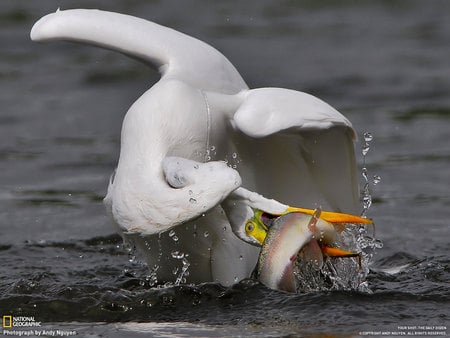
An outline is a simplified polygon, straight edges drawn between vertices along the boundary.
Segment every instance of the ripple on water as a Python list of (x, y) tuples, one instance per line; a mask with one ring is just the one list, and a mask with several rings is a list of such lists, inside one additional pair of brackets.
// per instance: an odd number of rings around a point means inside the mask
[[(379, 260), (368, 277), (373, 294), (353, 290), (345, 291), (326, 290), (300, 293), (294, 295), (268, 289), (257, 281), (248, 279), (227, 288), (213, 283), (164, 287), (158, 286), (150, 287), (148, 282), (149, 270), (147, 266), (137, 261), (130, 262), (127, 258), (128, 252), (123, 248), (121, 238), (115, 235), (79, 241), (53, 242), (29, 242), (22, 245), (3, 245), (2, 254), (8, 274), (0, 276), (0, 307), (14, 315), (32, 315), (44, 322), (72, 321), (97, 322), (162, 322), (166, 321), (200, 323), (211, 325), (231, 324), (258, 327), (276, 327), (288, 332), (309, 329), (323, 331), (329, 329), (329, 322), (333, 320), (333, 332), (346, 332), (346, 324), (354, 329), (373, 324), (380, 320), (386, 320), (386, 310), (393, 322), (400, 320), (401, 308), (408, 309), (411, 316), (422, 318), (421, 311), (430, 311), (432, 304), (444, 304), (448, 300), (449, 260), (445, 257), (422, 259), (403, 253), (398, 253)], [(395, 267), (406, 264), (410, 265), (394, 275), (379, 271), (376, 267)], [(445, 306), (433, 311), (433, 318), (439, 318), (446, 312)]]

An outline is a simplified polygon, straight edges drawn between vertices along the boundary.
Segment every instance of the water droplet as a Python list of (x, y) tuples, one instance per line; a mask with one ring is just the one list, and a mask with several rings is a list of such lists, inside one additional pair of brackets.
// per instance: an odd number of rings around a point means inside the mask
[(173, 241), (178, 242), (179, 239), (178, 236), (176, 236), (176, 235), (172, 237)]
[(362, 176), (366, 182), (368, 181), (367, 170), (367, 168), (365, 167), (363, 168), (362, 169)]
[(173, 237), (175, 234), (175, 230), (171, 229), (173, 230), (170, 230), (169, 235), (168, 233), (169, 237)]
[(383, 247), (383, 242), (381, 240), (377, 239), (375, 239), (374, 242), (374, 247), (378, 249), (384, 248)]
[(369, 145), (367, 144), (366, 144), (362, 147), (361, 152), (362, 150), (362, 155), (365, 156), (366, 156), (370, 149)]
[(320, 231), (319, 236), (320, 234), (319, 239), (319, 240), (323, 240), (325, 233), (324, 231)]
[(367, 132), (366, 131), (363, 135), (365, 142), (371, 142), (373, 139), (373, 135), (371, 133)]
[(367, 210), (371, 207), (372, 203), (372, 199), (370, 195), (366, 195), (368, 196), (363, 196), (363, 206), (365, 210)]
[(207, 231), (204, 232), (204, 236), (206, 239), (209, 235), (209, 232)]
[(211, 146), (210, 150), (213, 151), (217, 150), (216, 149), (216, 147), (215, 146)]
[(192, 195), (194, 193), (192, 192), (194, 191), (190, 190), (188, 191), (189, 195)]
[(237, 167), (236, 163), (235, 165), (234, 163), (232, 166), (233, 169), (236, 169)]
[(211, 156), (207, 155), (209, 156), (206, 156), (206, 161), (210, 161), (211, 160)]
[(234, 276), (234, 282), (237, 282), (238, 281), (238, 277), (236, 276)]
[(241, 254), (239, 257), (240, 260), (243, 260), (243, 256)]
[(194, 167), (194, 169), (199, 169), (199, 165), (197, 164), (195, 164)]
[(369, 182), (365, 183), (363, 190), (364, 194), (368, 194), (370, 195), (369, 183), (367, 183)]
[(377, 175), (374, 175), (373, 178), (373, 184), (376, 185), (381, 182), (381, 176)]
[(186, 279), (185, 277), (189, 275), (188, 269), (190, 265), (190, 264), (186, 257), (183, 257), (182, 260), (182, 267), (180, 272), (175, 282), (175, 285), (179, 285), (181, 283), (186, 283)]
[(191, 204), (196, 204), (197, 202), (197, 200), (193, 198), (190, 198), (189, 201)]
[(235, 159), (236, 159), (238, 155), (236, 154), (238, 153), (232, 153), (232, 158)]
[(183, 259), (185, 255), (184, 254), (184, 253), (177, 251), (172, 251), (171, 254), (172, 257), (176, 259)]
[(223, 228), (223, 231), (226, 231), (227, 229), (227, 227), (225, 225)]
[(144, 243), (148, 251), (149, 250), (150, 252), (151, 248), (150, 243), (148, 241), (144, 241)]

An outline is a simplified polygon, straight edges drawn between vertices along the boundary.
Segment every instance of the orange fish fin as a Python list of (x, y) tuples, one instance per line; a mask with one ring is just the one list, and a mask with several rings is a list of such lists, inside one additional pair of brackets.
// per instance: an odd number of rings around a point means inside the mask
[(362, 267), (362, 257), (361, 253), (359, 253), (348, 251), (334, 247), (330, 247), (322, 244), (321, 248), (322, 252), (325, 256), (332, 257), (339, 257), (343, 258), (358, 257), (358, 262), (360, 270)]

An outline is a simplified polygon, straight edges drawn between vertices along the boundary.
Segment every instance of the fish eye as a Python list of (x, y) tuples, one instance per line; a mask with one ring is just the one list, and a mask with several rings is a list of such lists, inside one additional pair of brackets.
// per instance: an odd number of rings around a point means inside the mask
[(247, 233), (251, 232), (253, 231), (255, 227), (253, 223), (251, 222), (247, 222), (246, 226), (245, 228)]

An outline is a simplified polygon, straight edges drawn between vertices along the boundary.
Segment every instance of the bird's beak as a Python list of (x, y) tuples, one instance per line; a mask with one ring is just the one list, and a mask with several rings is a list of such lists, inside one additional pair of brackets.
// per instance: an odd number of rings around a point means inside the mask
[[(322, 211), (319, 218), (327, 222), (334, 224), (374, 224), (372, 219), (362, 217), (355, 215), (343, 213), (326, 211)], [(283, 214), (291, 213), (296, 212), (304, 213), (310, 215), (314, 215), (315, 210), (296, 207), (291, 207), (289, 206)]]
[(315, 210), (288, 206), (283, 213), (271, 213), (256, 209), (253, 210), (255, 217), (261, 226), (261, 230), (251, 235), (262, 245), (266, 236), (268, 229), (277, 218), (291, 213), (299, 213), (312, 216), (316, 214), (319, 219), (331, 224), (335, 226), (335, 230), (340, 233), (344, 230), (346, 224), (369, 224), (373, 225), (375, 233), (375, 227), (372, 219), (361, 217), (356, 215), (336, 212), (325, 211), (317, 212), (318, 209)]

